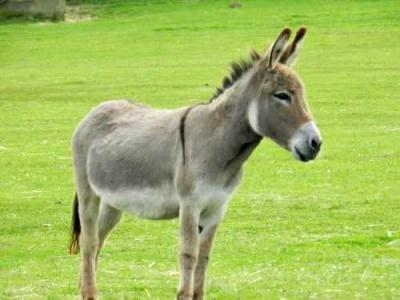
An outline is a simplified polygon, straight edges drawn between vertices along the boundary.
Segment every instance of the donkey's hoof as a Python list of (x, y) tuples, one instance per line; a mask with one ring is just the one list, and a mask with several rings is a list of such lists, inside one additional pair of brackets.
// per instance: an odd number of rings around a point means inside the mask
[(204, 300), (204, 293), (202, 292), (195, 292), (193, 298), (193, 300)]
[(176, 299), (179, 300), (193, 300), (193, 293), (191, 293), (185, 290), (182, 290), (178, 292), (177, 297)]
[(96, 294), (96, 290), (93, 288), (86, 288), (88, 289), (83, 289), (81, 295), (82, 293), (82, 300), (95, 300), (97, 299)]
[(82, 299), (85, 300), (96, 300), (97, 299), (96, 295), (92, 295), (90, 296), (82, 296)]

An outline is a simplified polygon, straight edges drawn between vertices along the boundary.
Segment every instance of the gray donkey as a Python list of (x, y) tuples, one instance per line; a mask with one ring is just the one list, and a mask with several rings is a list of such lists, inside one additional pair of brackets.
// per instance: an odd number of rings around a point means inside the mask
[(240, 182), (243, 164), (264, 137), (268, 137), (292, 153), (296, 159), (306, 162), (316, 157), (321, 145), (321, 137), (306, 103), (302, 83), (290, 67), (298, 53), (299, 46), (305, 35), (305, 28), (299, 28), (293, 42), (285, 46), (291, 31), (286, 28), (263, 56), (252, 51), (250, 60), (233, 63), (231, 75), (224, 79), (223, 87), (219, 89), (209, 103), (171, 110), (159, 110), (125, 100), (105, 102), (91, 111), (76, 129), (73, 140), (73, 155), (77, 192), (74, 203), (70, 252), (77, 253), (81, 244), (81, 294), (84, 299), (96, 299), (95, 275), (98, 256), (107, 236), (120, 220), (123, 211), (145, 219), (170, 219), (180, 217), (180, 281), (177, 299), (204, 299), (204, 280), (213, 238), (227, 208), (229, 197)]

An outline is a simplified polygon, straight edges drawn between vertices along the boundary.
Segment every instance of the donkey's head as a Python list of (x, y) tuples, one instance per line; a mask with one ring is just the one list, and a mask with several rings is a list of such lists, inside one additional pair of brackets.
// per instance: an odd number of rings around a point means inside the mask
[(317, 156), (322, 142), (319, 131), (314, 122), (306, 102), (302, 83), (291, 67), (298, 53), (299, 47), (306, 33), (305, 27), (299, 29), (293, 42), (285, 47), (290, 35), (290, 29), (284, 29), (263, 57), (259, 60), (255, 74), (259, 79), (260, 84), (255, 98), (250, 102), (248, 110), (248, 118), (251, 128), (260, 135), (268, 137), (286, 149), (291, 151), (295, 158), (305, 162), (313, 159)]

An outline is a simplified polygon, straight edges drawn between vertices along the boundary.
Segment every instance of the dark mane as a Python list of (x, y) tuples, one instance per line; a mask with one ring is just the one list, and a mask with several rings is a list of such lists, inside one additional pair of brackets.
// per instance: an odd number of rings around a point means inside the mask
[(248, 70), (252, 68), (256, 62), (260, 60), (261, 58), (260, 54), (258, 53), (254, 50), (253, 49), (250, 53), (250, 59), (246, 60), (240, 59), (238, 61), (234, 62), (231, 63), (231, 71), (229, 75), (224, 77), (222, 85), (222, 87), (217, 88), (216, 92), (215, 93), (210, 100), (210, 102), (211, 102), (218, 98), (226, 89), (230, 87), (245, 74)]

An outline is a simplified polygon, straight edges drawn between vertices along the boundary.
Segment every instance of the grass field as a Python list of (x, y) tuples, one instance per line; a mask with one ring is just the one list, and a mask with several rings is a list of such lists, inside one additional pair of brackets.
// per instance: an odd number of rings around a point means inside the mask
[[(132, 98), (152, 106), (172, 108), (207, 100), (226, 73), (228, 62), (245, 56), (252, 47), (262, 50), (284, 26), (308, 26), (309, 32), (296, 68), (306, 86), (310, 105), (323, 135), (324, 145), (320, 157), (314, 162), (302, 165), (270, 141), (263, 141), (246, 165), (244, 180), (233, 198), (217, 237), (208, 277), (208, 299), (400, 299), (400, 83), (400, 3), (396, 1), (278, 1), (242, 1), (242, 8), (232, 9), (227, 1), (136, 2), (91, 1), (81, 8), (81, 13), (93, 16), (79, 22), (35, 23), (3, 20), (0, 27), (0, 299), (76, 299), (78, 294), (78, 257), (67, 255), (71, 206), (74, 192), (70, 144), (72, 132), (79, 120), (94, 106), (105, 99)], [(149, 222), (126, 216), (102, 253), (98, 275), (98, 285), (102, 299), (173, 299), (178, 281), (177, 265), (178, 221)]]

